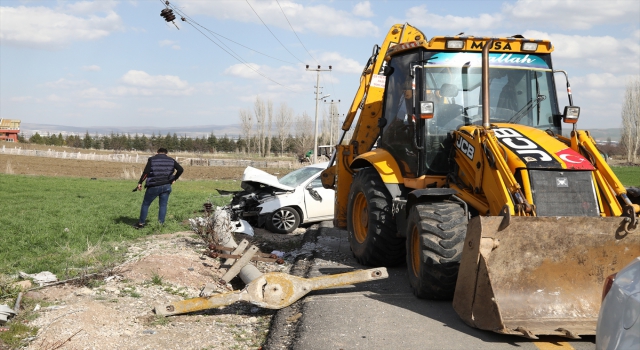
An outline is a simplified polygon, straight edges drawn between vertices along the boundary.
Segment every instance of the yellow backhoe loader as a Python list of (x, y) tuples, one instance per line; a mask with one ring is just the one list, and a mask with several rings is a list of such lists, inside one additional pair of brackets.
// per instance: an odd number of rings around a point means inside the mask
[[(393, 266), (406, 262), (411, 286), (418, 298), (453, 299), (454, 309), (468, 325), (482, 329), (534, 338), (538, 335), (557, 335), (572, 338), (595, 333), (603, 281), (640, 254), (640, 230), (636, 230), (640, 207), (629, 200), (625, 189), (602, 157), (589, 133), (576, 128), (580, 110), (573, 103), (567, 72), (553, 69), (551, 57), (553, 46), (549, 40), (527, 39), (519, 35), (501, 38), (462, 36), (438, 36), (427, 39), (422, 32), (408, 24), (393, 25), (381, 46), (376, 46), (362, 73), (359, 87), (342, 128), (343, 132), (328, 168), (321, 174), (324, 187), (336, 189), (335, 226), (347, 229), (352, 253), (361, 264), (372, 266)], [(556, 94), (556, 77), (566, 82), (569, 105), (561, 112)], [(348, 142), (343, 137), (353, 127), (353, 135)], [(573, 127), (563, 135), (562, 123)]]

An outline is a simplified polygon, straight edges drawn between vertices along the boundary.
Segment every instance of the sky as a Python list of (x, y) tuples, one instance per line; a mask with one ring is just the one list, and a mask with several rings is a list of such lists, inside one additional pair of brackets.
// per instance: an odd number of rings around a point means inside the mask
[[(320, 73), (320, 94), (339, 103), (339, 114), (346, 114), (358, 87), (360, 75), (374, 45), (380, 44), (392, 24), (407, 22), (421, 30), (428, 38), (439, 35), (510, 36), (519, 33), (529, 38), (550, 39), (555, 48), (553, 55), (554, 68), (568, 71), (575, 104), (581, 107), (579, 129), (621, 127), (620, 111), (626, 84), (632, 77), (640, 75), (640, 0), (602, 0), (432, 1), (372, 0), (366, 1), (272, 0), (173, 0), (170, 4), (188, 17), (186, 22), (176, 19), (175, 24), (165, 22), (159, 13), (165, 6), (161, 0), (127, 1), (20, 1), (0, 0), (0, 118), (19, 119), (26, 123), (78, 126), (132, 126), (171, 127), (239, 124), (239, 109), (252, 109), (256, 97), (272, 101), (275, 109), (283, 102), (292, 107), (296, 115), (315, 113), (316, 72), (306, 70), (305, 65), (333, 70)], [(558, 77), (560, 108), (567, 104), (563, 78)], [(320, 102), (321, 112), (328, 109), (328, 103)]]

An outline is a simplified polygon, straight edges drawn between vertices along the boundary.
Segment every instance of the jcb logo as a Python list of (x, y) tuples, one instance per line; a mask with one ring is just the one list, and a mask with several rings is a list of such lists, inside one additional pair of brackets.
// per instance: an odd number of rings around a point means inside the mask
[(509, 128), (498, 128), (493, 129), (496, 137), (507, 147), (512, 150), (528, 162), (533, 161), (539, 161), (543, 162), (554, 161), (552, 157), (537, 144), (514, 130)]
[(475, 149), (475, 147), (470, 144), (467, 140), (460, 136), (456, 142), (456, 147), (462, 151), (469, 159), (473, 160)]
[[(503, 43), (499, 41), (495, 41), (490, 49), (501, 50), (512, 50), (511, 44), (509, 42), (505, 43)], [(483, 49), (485, 42), (472, 42), (471, 47), (471, 49)]]

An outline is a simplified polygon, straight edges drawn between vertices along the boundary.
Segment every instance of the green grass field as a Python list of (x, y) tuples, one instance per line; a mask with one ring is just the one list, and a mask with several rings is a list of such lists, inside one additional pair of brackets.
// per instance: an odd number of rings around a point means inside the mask
[(231, 197), (218, 197), (215, 188), (231, 190), (239, 189), (239, 182), (229, 181), (179, 181), (173, 186), (165, 226), (157, 225), (158, 200), (154, 201), (150, 208), (146, 227), (138, 231), (132, 227), (138, 218), (143, 192), (132, 192), (136, 181), (110, 180), (95, 180), (76, 178), (41, 177), (0, 174), (0, 192), (3, 196), (0, 214), (0, 226), (2, 230), (0, 245), (0, 274), (13, 274), (19, 271), (34, 273), (46, 270), (53, 272), (60, 279), (76, 275), (85, 268), (89, 272), (110, 266), (120, 260), (128, 242), (142, 236), (159, 233), (169, 233), (190, 229), (182, 223), (187, 219), (196, 216), (204, 203), (210, 198), (215, 205), (224, 205)]
[(625, 186), (629, 187), (631, 186), (636, 187), (640, 187), (640, 166), (627, 166), (623, 167), (617, 166), (611, 166), (612, 169), (619, 179)]

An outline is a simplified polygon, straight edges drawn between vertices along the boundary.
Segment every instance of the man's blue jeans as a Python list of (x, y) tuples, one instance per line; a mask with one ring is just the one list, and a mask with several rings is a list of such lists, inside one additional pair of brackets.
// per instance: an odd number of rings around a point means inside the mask
[(172, 190), (171, 184), (166, 184), (164, 185), (156, 186), (147, 188), (144, 197), (140, 212), (139, 224), (144, 224), (147, 216), (149, 207), (156, 197), (159, 197), (159, 204), (158, 223), (164, 223), (167, 210), (167, 207), (169, 196)]

